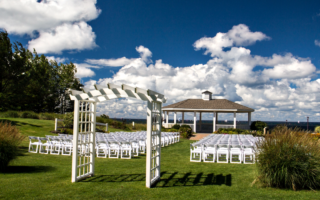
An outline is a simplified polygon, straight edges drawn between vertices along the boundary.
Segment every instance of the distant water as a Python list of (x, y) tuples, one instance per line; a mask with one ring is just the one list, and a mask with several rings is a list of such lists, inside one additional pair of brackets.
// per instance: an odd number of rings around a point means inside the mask
[[(290, 128), (294, 128), (297, 127), (303, 130), (314, 130), (316, 126), (320, 126), (320, 122), (309, 122), (309, 126), (307, 123), (308, 122), (292, 122), (274, 121), (263, 121), (268, 124), (269, 129), (272, 129), (278, 125), (286, 125)], [(113, 118), (113, 119), (118, 121), (125, 120), (127, 124), (128, 123), (132, 123), (132, 122), (145, 124), (146, 123), (146, 119), (135, 119), (117, 118)], [(233, 124), (233, 122), (231, 119), (229, 122), (229, 119), (226, 123), (226, 121), (218, 121), (218, 124)], [(202, 123), (205, 124), (212, 124), (212, 121), (208, 120), (202, 120)], [(237, 121), (237, 124), (245, 124), (248, 122), (244, 121)], [(193, 120), (184, 120), (185, 123), (193, 123)], [(174, 121), (169, 119), (169, 123), (174, 123), (172, 122)]]

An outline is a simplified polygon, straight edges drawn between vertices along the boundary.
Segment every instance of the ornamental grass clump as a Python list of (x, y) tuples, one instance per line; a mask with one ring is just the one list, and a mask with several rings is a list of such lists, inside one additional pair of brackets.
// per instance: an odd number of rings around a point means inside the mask
[(0, 171), (3, 172), (6, 168), (11, 160), (12, 160), (17, 156), (18, 152), (18, 147), (19, 145), (25, 137), (26, 136), (22, 136), (17, 128), (9, 123), (5, 122), (6, 123), (0, 122)]
[(265, 139), (257, 143), (258, 152), (256, 156), (258, 172), (258, 176), (256, 180), (265, 186), (281, 188), (288, 188), (293, 190), (304, 189), (315, 189), (320, 187), (320, 155), (319, 140), (316, 140), (307, 133), (296, 128), (294, 129), (288, 128), (285, 126), (281, 127), (276, 127), (271, 134), (266, 136)]

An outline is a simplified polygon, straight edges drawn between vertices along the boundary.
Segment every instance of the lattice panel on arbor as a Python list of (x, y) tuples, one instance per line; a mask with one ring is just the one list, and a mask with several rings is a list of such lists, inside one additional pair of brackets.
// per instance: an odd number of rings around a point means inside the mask
[(78, 106), (79, 110), (75, 110), (74, 128), (73, 151), (73, 161), (72, 178), (72, 182), (74, 182), (87, 177), (92, 176), (94, 172), (95, 142), (95, 134), (96, 112), (96, 102), (87, 100), (83, 100), (79, 101), (75, 101), (75, 108)]
[(158, 180), (160, 179), (160, 169), (161, 141), (161, 108), (162, 104), (159, 102), (151, 102), (150, 105), (148, 103), (148, 109), (150, 106), (151, 110), (150, 116), (151, 124), (151, 145), (147, 153), (151, 153), (150, 159), (147, 164), (149, 163), (150, 167), (149, 169), (150, 171), (150, 176), (148, 179), (150, 180), (149, 184), (151, 184), (148, 186), (148, 182), (146, 187), (150, 187), (153, 184)]

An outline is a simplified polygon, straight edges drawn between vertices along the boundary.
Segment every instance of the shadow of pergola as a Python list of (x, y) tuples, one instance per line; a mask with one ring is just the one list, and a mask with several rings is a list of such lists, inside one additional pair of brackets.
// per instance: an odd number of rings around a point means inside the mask
[[(232, 178), (231, 174), (225, 175), (220, 174), (216, 175), (212, 173), (207, 174), (201, 173), (196, 174), (191, 172), (184, 173), (176, 172), (168, 172), (164, 171), (166, 172), (161, 172), (161, 177), (159, 181), (152, 186), (155, 187), (170, 187), (189, 186), (193, 186), (216, 185), (222, 185), (231, 186), (232, 182)], [(83, 180), (80, 182), (128, 182), (145, 181), (145, 174), (124, 174), (120, 175), (96, 175), (92, 177)]]

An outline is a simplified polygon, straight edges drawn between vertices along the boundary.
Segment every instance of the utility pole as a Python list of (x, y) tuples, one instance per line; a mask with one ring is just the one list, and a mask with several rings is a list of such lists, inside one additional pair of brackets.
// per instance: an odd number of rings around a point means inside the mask
[(309, 127), (309, 117), (307, 115), (307, 131)]

